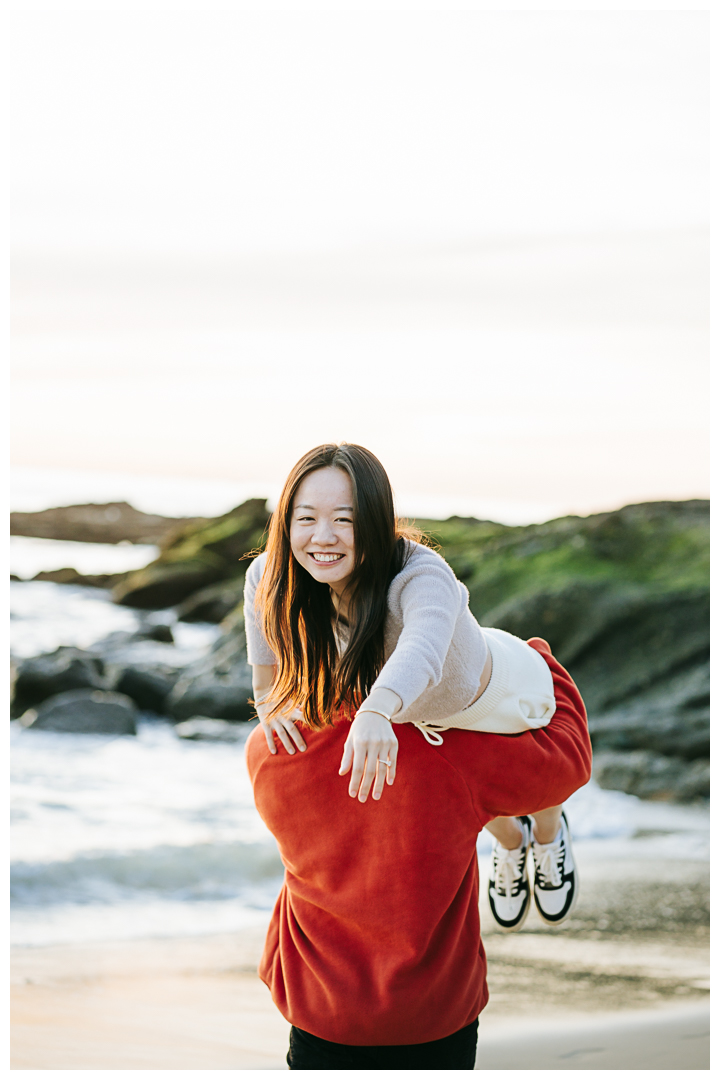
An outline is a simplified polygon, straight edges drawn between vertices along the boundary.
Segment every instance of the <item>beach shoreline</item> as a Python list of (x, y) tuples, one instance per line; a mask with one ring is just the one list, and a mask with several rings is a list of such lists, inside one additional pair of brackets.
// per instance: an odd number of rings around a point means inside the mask
[[(521, 933), (506, 935), (494, 929), (484, 895), (481, 900), (482, 935), (488, 958), (489, 1004), (481, 1018), (477, 1068), (590, 1068), (708, 1068), (707, 1020), (709, 971), (707, 922), (680, 889), (692, 888), (696, 899), (707, 890), (708, 867), (702, 860), (584, 858), (580, 913), (564, 928), (546, 928), (533, 912)], [(192, 937), (20, 947), (12, 949), (12, 1069), (284, 1069), (289, 1027), (256, 974), (266, 929), (260, 925), (229, 933)], [(627, 919), (614, 917), (610, 894)]]
[[(12, 949), (12, 1069), (285, 1069), (289, 1027), (254, 970), (264, 934), (258, 927), (245, 933)], [(707, 994), (703, 989), (703, 949), (676, 942), (614, 943), (568, 939), (561, 946), (550, 934), (538, 945), (537, 934), (511, 936), (486, 934), (491, 1000), (481, 1017), (477, 1068), (707, 1068)], [(615, 1009), (609, 1008), (607, 994), (594, 999), (575, 993), (578, 969), (584, 970), (587, 982), (623, 985), (630, 967), (635, 994), (619, 992)], [(519, 986), (515, 961), (524, 954), (543, 959), (552, 983), (551, 992), (531, 979)], [(642, 982), (652, 983), (660, 977), (684, 986), (686, 994), (651, 994), (643, 999)], [(677, 1065), (657, 1064), (657, 1055), (679, 1050), (685, 1055)], [(535, 962), (525, 970), (530, 976), (537, 970)], [(660, 1046), (673, 1033), (671, 1046)]]

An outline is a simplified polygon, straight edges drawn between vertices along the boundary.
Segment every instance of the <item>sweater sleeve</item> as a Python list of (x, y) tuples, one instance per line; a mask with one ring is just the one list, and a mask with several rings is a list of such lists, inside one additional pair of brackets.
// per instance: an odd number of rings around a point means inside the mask
[(380, 687), (393, 690), (402, 700), (403, 706), (393, 719), (402, 720), (402, 714), (425, 690), (437, 686), (442, 677), (444, 664), (452, 639), (458, 617), (467, 601), (466, 594), (450, 568), (439, 558), (408, 577), (400, 593), (399, 602), (402, 620), (402, 628), (396, 647), (378, 675), (373, 687)]
[(253, 560), (248, 569), (246, 575), (244, 589), (244, 614), (248, 661), (252, 665), (271, 666), (277, 664), (277, 658), (270, 648), (263, 633), (255, 606), (255, 599), (257, 590), (264, 568), (267, 556), (263, 554)]

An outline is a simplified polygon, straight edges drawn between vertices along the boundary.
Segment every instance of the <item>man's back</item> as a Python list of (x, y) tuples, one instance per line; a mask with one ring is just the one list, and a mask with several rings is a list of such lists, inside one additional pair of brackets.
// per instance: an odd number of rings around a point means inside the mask
[(272, 919), (260, 972), (281, 1012), (292, 1024), (326, 1040), (354, 1045), (390, 1045), (439, 1040), (472, 1022), (487, 1002), (486, 967), (479, 929), (476, 837), (492, 817), (519, 814), (561, 802), (589, 778), (590, 751), (582, 702), (566, 672), (546, 653), (554, 677), (557, 709), (549, 728), (512, 737), (448, 730), (441, 746), (430, 745), (413, 725), (395, 725), (399, 741), (398, 778), (379, 800), (360, 804), (347, 795), (348, 780), (337, 775), (349, 722), (318, 732), (303, 730), (308, 749), (291, 757), (283, 751), (271, 756), (259, 728), (248, 739), (247, 759), (259, 812), (277, 839), (287, 876)]

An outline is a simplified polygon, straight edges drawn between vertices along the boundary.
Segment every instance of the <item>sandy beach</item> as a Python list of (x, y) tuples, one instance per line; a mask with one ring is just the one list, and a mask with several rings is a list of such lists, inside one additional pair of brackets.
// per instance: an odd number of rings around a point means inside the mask
[[(707, 864), (700, 860), (633, 858), (630, 844), (614, 858), (589, 843), (575, 845), (583, 870), (581, 901), (566, 928), (551, 930), (532, 915), (521, 934), (495, 933), (483, 901), (482, 923), (489, 964), (490, 1003), (481, 1018), (477, 1069), (709, 1069)], [(241, 932), (200, 937), (16, 948), (13, 952), (12, 1069), (285, 1069), (288, 1027), (254, 972), (265, 935), (260, 927)]]

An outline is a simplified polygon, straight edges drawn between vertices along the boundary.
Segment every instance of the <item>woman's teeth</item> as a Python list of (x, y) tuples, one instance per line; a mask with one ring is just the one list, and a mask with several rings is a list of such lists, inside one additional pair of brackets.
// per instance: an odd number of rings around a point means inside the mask
[(344, 556), (336, 554), (326, 554), (312, 553), (313, 559), (318, 562), (329, 563), (340, 561), (339, 560)]

